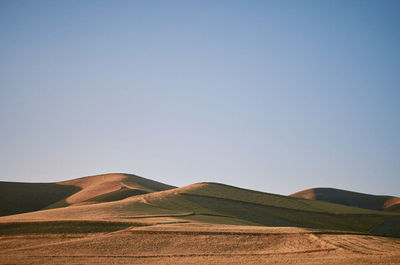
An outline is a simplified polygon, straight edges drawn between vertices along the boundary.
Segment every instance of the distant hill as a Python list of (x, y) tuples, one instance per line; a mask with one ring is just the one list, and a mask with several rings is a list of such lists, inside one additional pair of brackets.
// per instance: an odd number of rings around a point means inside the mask
[(0, 182), (0, 216), (9, 215), (46, 209), (97, 203), (118, 200), (135, 195), (175, 188), (175, 187), (134, 175), (114, 173), (116, 174), (108, 174), (91, 176), (55, 183), (27, 183), (5, 182)]
[(367, 209), (376, 210), (398, 210), (400, 205), (400, 198), (395, 197), (391, 196), (381, 196), (361, 193), (331, 188), (315, 188), (304, 190), (290, 195), (288, 196), (299, 198), (317, 200), (334, 203)]

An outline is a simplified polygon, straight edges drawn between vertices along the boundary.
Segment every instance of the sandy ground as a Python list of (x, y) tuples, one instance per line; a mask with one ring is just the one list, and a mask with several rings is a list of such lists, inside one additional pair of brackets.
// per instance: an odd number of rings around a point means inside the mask
[(160, 264), (335, 264), (400, 264), (400, 239), (334, 231), (326, 231), (287, 227), (276, 228), (272, 227), (239, 226), (227, 225), (214, 225), (198, 223), (176, 223), (137, 227), (129, 227), (123, 230), (105, 233), (67, 234), (24, 234), (4, 235), (0, 237), (0, 264)]

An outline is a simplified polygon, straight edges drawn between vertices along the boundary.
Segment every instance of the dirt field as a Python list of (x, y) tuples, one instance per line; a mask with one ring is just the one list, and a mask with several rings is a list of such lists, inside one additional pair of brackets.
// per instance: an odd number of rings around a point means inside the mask
[(44, 233), (11, 233), (0, 237), (0, 264), (7, 264), (257, 264), (351, 264), (400, 264), (400, 239), (334, 231), (326, 231), (287, 227), (274, 228), (270, 227), (240, 226), (193, 223), (177, 223), (147, 226), (130, 226), (125, 228), (113, 225), (110, 229), (121, 229), (113, 232), (83, 233), (60, 233), (56, 231)]

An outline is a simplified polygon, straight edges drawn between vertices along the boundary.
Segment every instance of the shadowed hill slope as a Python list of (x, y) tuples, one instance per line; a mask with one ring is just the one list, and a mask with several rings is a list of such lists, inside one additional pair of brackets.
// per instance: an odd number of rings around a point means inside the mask
[(70, 185), (60, 185), (56, 183), (27, 183), (5, 182), (0, 182), (0, 214), (1, 216), (21, 213), (35, 211), (42, 209), (50, 205), (66, 198), (79, 191), (81, 188)]
[(0, 215), (2, 216), (30, 212), (45, 209), (57, 208), (69, 206), (74, 206), (82, 204), (91, 204), (110, 201), (120, 200), (135, 195), (142, 194), (170, 189), (175, 187), (133, 175), (127, 174), (106, 174), (86, 177), (55, 183), (24, 183), (0, 182)]
[(304, 190), (290, 195), (288, 195), (292, 197), (322, 201), (334, 203), (367, 209), (376, 210), (394, 210), (400, 202), (399, 198), (391, 196), (380, 196), (361, 193), (337, 189), (331, 188), (315, 188)]

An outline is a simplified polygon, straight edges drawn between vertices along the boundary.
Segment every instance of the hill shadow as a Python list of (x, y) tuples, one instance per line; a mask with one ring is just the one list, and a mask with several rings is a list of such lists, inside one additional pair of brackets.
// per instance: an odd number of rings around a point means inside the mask
[[(78, 186), (62, 185), (54, 183), (27, 183), (5, 182), (0, 182), (0, 206), (0, 216), (3, 216), (35, 211), (43, 209), (52, 204), (58, 202), (65, 200), (69, 196), (81, 190)], [(68, 206), (68, 203), (64, 202), (64, 206)]]

